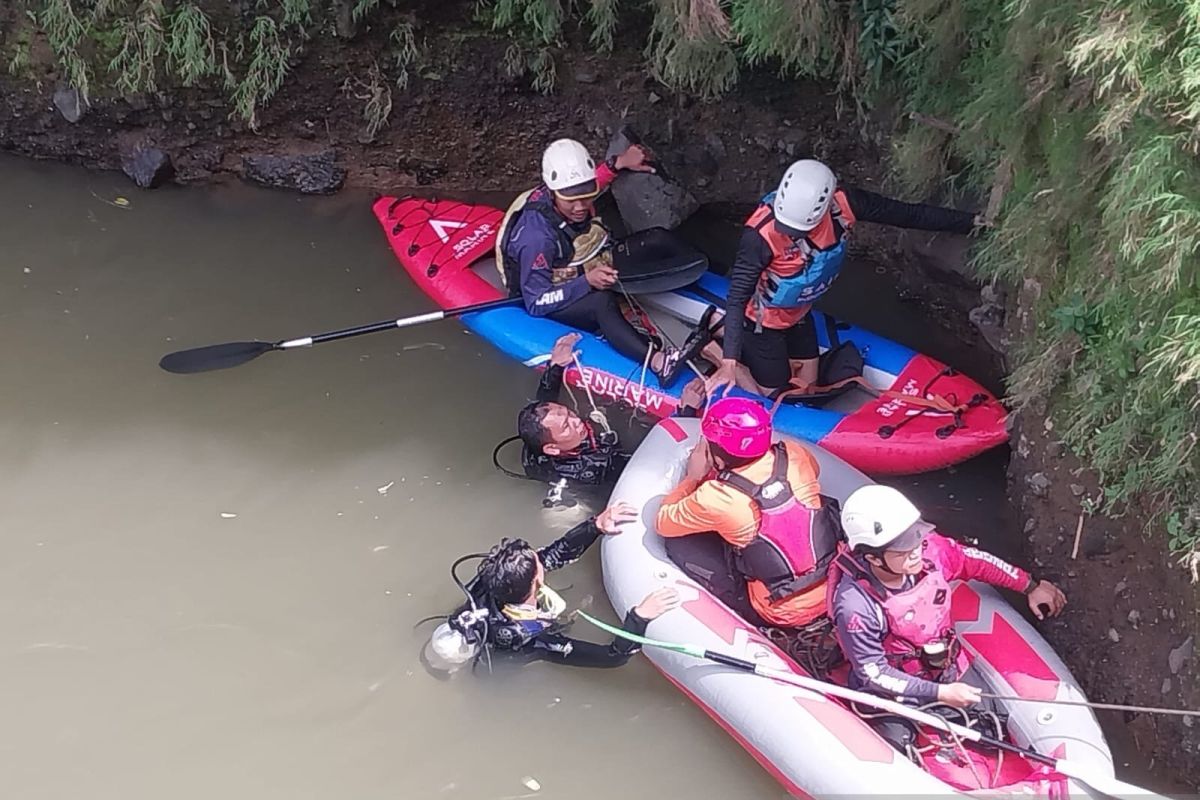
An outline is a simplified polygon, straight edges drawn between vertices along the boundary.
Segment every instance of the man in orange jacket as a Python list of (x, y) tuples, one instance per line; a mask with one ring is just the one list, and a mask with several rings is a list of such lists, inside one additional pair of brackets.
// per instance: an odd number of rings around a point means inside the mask
[(819, 495), (818, 464), (809, 452), (796, 442), (771, 443), (771, 421), (762, 405), (747, 398), (725, 398), (711, 405), (702, 422), (703, 437), (693, 450), (682, 482), (664, 498), (657, 516), (658, 532), (667, 539), (668, 553), (685, 571), (749, 621), (784, 628), (802, 628), (825, 614), (826, 567), (836, 551), (839, 533), (835, 510)]

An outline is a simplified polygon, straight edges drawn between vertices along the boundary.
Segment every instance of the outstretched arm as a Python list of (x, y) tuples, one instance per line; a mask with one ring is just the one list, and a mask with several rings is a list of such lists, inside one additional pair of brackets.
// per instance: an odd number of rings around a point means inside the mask
[(975, 215), (971, 213), (932, 205), (902, 202), (865, 190), (853, 188), (842, 188), (856, 219), (912, 229), (969, 234), (975, 226)]

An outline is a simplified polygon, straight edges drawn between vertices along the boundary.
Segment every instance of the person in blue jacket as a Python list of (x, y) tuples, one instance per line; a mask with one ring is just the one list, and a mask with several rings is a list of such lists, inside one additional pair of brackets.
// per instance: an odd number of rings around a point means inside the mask
[(649, 347), (649, 366), (664, 387), (672, 383), (705, 342), (701, 340), (690, 355), (675, 348), (657, 348), (633, 327), (622, 312), (614, 289), (619, 278), (611, 257), (611, 235), (596, 216), (594, 201), (612, 182), (621, 169), (652, 172), (647, 150), (637, 145), (597, 165), (581, 143), (567, 138), (551, 143), (542, 157), (542, 184), (518, 197), (506, 212), (497, 237), (497, 261), (510, 294), (522, 296), (526, 311), (533, 316), (546, 317), (583, 331), (601, 334), (615, 350), (638, 363), (646, 359)]

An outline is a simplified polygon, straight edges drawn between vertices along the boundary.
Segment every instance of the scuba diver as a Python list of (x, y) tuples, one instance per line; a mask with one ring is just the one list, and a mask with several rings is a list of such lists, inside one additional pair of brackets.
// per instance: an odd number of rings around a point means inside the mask
[[(951, 614), (951, 582), (977, 580), (1027, 595), (1029, 608), (1038, 619), (1060, 614), (1068, 600), (1053, 583), (1039, 579), (991, 554), (938, 535), (913, 504), (896, 489), (882, 485), (866, 485), (854, 491), (845, 501), (841, 515), (847, 542), (834, 558), (829, 571), (829, 613), (850, 668), (849, 687), (924, 706), (934, 713), (969, 724), (990, 724), (993, 738), (1004, 738), (998, 715), (981, 704), (981, 690), (967, 682), (969, 663), (957, 636)], [(870, 712), (862, 715), (891, 745), (913, 758), (919, 732), (911, 720), (891, 714)]]
[[(545, 574), (577, 561), (602, 534), (617, 534), (621, 525), (636, 518), (636, 509), (625, 503), (617, 503), (575, 527), (551, 544), (536, 550), (523, 539), (503, 539), (487, 553), (464, 556), (453, 563), (451, 574), (468, 599), (436, 629), (425, 651), (427, 661), (435, 668), (450, 671), (493, 651), (518, 655), (529, 661), (541, 660), (572, 666), (609, 668), (623, 665), (640, 650), (640, 645), (618, 637), (606, 645), (569, 638), (563, 632), (569, 624), (564, 600), (545, 583)], [(644, 635), (648, 623), (680, 605), (676, 590), (665, 587), (653, 591), (625, 614), (622, 628), (634, 634)], [(455, 572), (458, 565), (472, 558), (482, 559), (474, 578), (464, 585)]]
[[(558, 338), (551, 352), (549, 362), (540, 379), (535, 401), (522, 408), (517, 419), (518, 437), (523, 444), (521, 460), (525, 475), (506, 469), (499, 462), (499, 450), (515, 438), (505, 439), (493, 452), (493, 464), (510, 476), (530, 478), (552, 484), (544, 505), (561, 504), (568, 483), (574, 486), (599, 486), (613, 484), (628, 461), (629, 454), (621, 449), (617, 433), (609, 428), (603, 414), (596, 409), (586, 421), (568, 407), (558, 402), (564, 381), (565, 369), (578, 357), (574, 347), (582, 336), (572, 331)], [(696, 378), (683, 388), (678, 416), (698, 416), (705, 399), (702, 379)]]

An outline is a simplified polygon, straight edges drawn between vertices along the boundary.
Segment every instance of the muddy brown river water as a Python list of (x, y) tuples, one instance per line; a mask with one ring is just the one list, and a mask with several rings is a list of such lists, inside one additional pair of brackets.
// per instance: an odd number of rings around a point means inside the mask
[[(418, 655), (430, 629), (413, 624), (459, 601), (446, 569), (454, 558), (510, 535), (544, 543), (582, 517), (582, 509), (544, 511), (537, 485), (505, 478), (490, 463), (491, 446), (512, 431), (515, 410), (532, 395), (536, 377), (451, 321), (266, 357), (237, 369), (187, 377), (162, 373), (156, 362), (167, 351), (228, 340), (289, 337), (427, 310), (432, 306), (400, 273), (362, 194), (313, 199), (233, 187), (136, 192), (123, 176), (0, 158), (0, 354), (0, 475), (6, 495), (0, 515), (0, 797), (145, 799), (442, 798), (780, 798), (784, 792), (739, 746), (641, 660), (607, 673), (538, 666), (438, 681), (422, 668)], [(1012, 554), (1017, 534), (1004, 504), (1003, 453), (993, 453), (951, 472), (899, 481), (934, 518)], [(898, 303), (865, 272), (832, 297), (834, 308), (955, 364), (971, 356), (927, 332), (918, 308)], [(570, 600), (611, 617), (594, 553), (555, 579)]]

